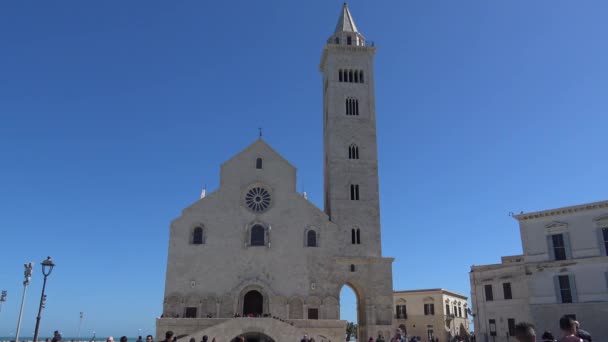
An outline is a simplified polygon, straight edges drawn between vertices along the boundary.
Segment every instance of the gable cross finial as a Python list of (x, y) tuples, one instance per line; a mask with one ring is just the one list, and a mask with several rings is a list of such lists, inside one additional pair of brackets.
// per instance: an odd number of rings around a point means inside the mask
[(259, 138), (261, 141), (262, 137), (262, 128), (260, 128), (262, 127), (258, 128), (259, 132)]

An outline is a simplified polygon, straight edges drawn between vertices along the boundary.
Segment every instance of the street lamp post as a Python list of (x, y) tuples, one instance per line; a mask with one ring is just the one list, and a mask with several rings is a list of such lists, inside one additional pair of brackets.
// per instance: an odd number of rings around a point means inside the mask
[(2, 305), (6, 300), (7, 295), (7, 291), (6, 290), (2, 290), (0, 298), (0, 311), (1, 313)]
[(38, 314), (36, 320), (36, 324), (34, 333), (33, 342), (37, 342), (38, 340), (39, 327), (41, 316), (42, 310), (45, 306), (46, 300), (45, 290), (47, 278), (51, 273), (55, 265), (52, 260), (50, 256), (41, 263), (42, 267), (43, 276), (44, 276), (42, 292), (40, 302)]
[(80, 341), (81, 333), (80, 335), (82, 323), (84, 317), (84, 313), (82, 312), (80, 312), (80, 318), (78, 330), (78, 341)]
[(15, 337), (15, 342), (19, 342), (19, 335), (21, 327), (21, 323), (23, 310), (27, 287), (29, 285), (31, 278), (33, 266), (33, 263), (29, 262), (29, 263), (24, 264), (24, 277), (25, 279), (23, 283), (24, 287), (19, 315)]

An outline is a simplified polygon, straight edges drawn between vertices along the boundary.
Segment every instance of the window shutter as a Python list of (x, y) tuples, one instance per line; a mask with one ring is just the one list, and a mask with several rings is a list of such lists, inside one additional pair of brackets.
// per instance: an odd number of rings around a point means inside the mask
[(567, 233), (566, 231), (564, 234), (563, 232), (564, 248), (565, 246), (566, 259), (572, 259), (572, 255), (571, 244), (568, 231)]
[(604, 240), (603, 232), (603, 228), (599, 228), (597, 231), (598, 237), (598, 242), (599, 246), (600, 256), (606, 256), (607, 254), (606, 248)]
[(555, 255), (553, 247), (553, 244), (552, 235), (547, 235), (547, 242), (548, 254), (549, 260), (555, 260)]
[(562, 303), (561, 293), (560, 288), (558, 275), (554, 275), (553, 279), (554, 281), (554, 286), (556, 299), (556, 303)]
[(576, 275), (573, 274), (569, 275), (569, 282), (571, 291), (572, 301), (573, 303), (577, 303), (578, 301), (577, 291), (576, 287), (575, 276)]

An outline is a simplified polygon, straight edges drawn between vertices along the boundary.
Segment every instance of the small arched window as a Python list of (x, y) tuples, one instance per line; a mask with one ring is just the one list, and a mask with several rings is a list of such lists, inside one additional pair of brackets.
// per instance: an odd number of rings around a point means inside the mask
[(350, 266), (350, 270), (351, 272), (355, 272), (356, 269), (354, 264), (351, 264)]
[(343, 82), (343, 71), (341, 68), (339, 71), (339, 82)]
[(310, 247), (317, 247), (317, 235), (315, 231), (313, 230), (309, 230), (307, 233), (307, 246)]
[(347, 36), (347, 45), (352, 45), (352, 38), (351, 36)]
[(339, 37), (336, 37), (335, 40), (335, 44), (339, 44), (340, 42), (340, 41)]
[(360, 198), (359, 197), (359, 185), (355, 184), (351, 184), (350, 187), (350, 199), (353, 200), (357, 200), (357, 202)]
[(262, 169), (263, 167), (263, 163), (262, 158), (257, 158), (256, 161), (256, 169)]
[(258, 224), (256, 224), (251, 228), (250, 235), (250, 245), (253, 246), (264, 246), (265, 244), (265, 229), (262, 225)]
[(361, 69), (359, 72), (359, 79), (360, 83), (364, 83), (363, 72)]
[(351, 229), (351, 240), (352, 244), (356, 244), (356, 231), (355, 229)]
[(360, 229), (357, 229), (356, 232), (357, 244), (361, 244)]
[(355, 83), (359, 83), (359, 74), (356, 70), (354, 74), (354, 79)]
[(193, 232), (192, 239), (192, 244), (199, 245), (204, 243), (203, 228), (201, 227), (196, 227)]
[(348, 151), (349, 159), (359, 159), (359, 150), (357, 145), (355, 144), (351, 144), (349, 147), (349, 153)]
[(351, 70), (349, 70), (348, 74), (349, 76), (349, 80), (347, 81), (352, 83), (354, 78), (353, 77), (353, 71)]

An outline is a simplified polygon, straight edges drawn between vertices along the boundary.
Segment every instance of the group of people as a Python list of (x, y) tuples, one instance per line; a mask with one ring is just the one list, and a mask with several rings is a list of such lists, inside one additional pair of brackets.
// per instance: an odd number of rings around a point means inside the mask
[[(559, 342), (593, 342), (590, 333), (580, 328), (580, 323), (569, 316), (565, 315), (559, 319), (559, 324), (562, 335), (563, 335)], [(535, 329), (533, 325), (527, 322), (520, 322), (515, 327), (515, 338), (520, 342), (536, 342), (537, 338)], [(555, 342), (557, 341), (553, 334), (549, 331), (545, 331), (541, 336), (540, 341), (547, 342)]]

